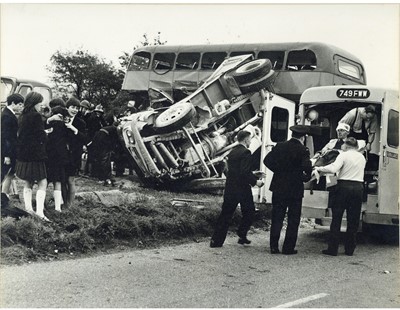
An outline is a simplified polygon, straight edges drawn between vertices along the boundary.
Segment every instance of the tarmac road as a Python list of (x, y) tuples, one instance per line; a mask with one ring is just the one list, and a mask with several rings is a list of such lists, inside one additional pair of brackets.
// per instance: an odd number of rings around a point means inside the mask
[(253, 242), (250, 246), (242, 246), (236, 243), (237, 239), (234, 235), (229, 236), (223, 248), (209, 249), (207, 240), (201, 242), (146, 250), (138, 250), (80, 259), (6, 267), (1, 267), (1, 307), (37, 307), (56, 308), (105, 307), (198, 308), (222, 307), (227, 308), (311, 307), (316, 308), (343, 308), (356, 307), (375, 308), (400, 307), (399, 262), (399, 249), (397, 245), (388, 245), (369, 243), (359, 244), (353, 257), (349, 257), (342, 254), (336, 257), (325, 256), (319, 253), (325, 248), (326, 232), (309, 228), (302, 228), (297, 247), (299, 254), (290, 256), (280, 255), (270, 255), (268, 245), (269, 233), (259, 230), (252, 231), (249, 237)]

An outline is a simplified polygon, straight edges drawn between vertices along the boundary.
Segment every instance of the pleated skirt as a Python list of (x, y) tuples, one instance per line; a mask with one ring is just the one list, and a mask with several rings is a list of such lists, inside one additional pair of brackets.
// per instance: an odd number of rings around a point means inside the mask
[(16, 169), (16, 176), (21, 179), (24, 180), (32, 182), (37, 181), (39, 181), (47, 178), (46, 167), (45, 162), (22, 162), (17, 160), (16, 166), (15, 171)]

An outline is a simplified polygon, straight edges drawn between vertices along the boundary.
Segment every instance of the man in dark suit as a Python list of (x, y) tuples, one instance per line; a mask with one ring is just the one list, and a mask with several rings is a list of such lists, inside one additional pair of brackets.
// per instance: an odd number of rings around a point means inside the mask
[(298, 253), (295, 249), (296, 244), (301, 213), (302, 201), (304, 193), (304, 182), (310, 181), (312, 169), (309, 151), (304, 145), (305, 136), (308, 132), (307, 126), (296, 125), (289, 128), (292, 132), (292, 138), (286, 142), (278, 143), (264, 159), (264, 163), (274, 174), (271, 182), (270, 189), (273, 193), (272, 198), (272, 221), (270, 235), (270, 248), (272, 254), (280, 253), (278, 245), (281, 231), (286, 213), (288, 213), (288, 223), (285, 238), (282, 249), (282, 253), (288, 255)]
[(16, 157), (16, 147), (18, 127), (18, 122), (16, 114), (19, 114), (22, 110), (24, 106), (24, 96), (15, 93), (7, 97), (7, 105), (4, 109), (1, 114), (1, 181), (4, 182), (2, 186), (2, 193), (8, 194), (15, 171)]
[(228, 231), (230, 222), (238, 204), (240, 203), (242, 215), (242, 220), (237, 232), (239, 237), (238, 244), (249, 244), (252, 242), (247, 239), (247, 233), (253, 221), (255, 210), (251, 188), (256, 185), (262, 187), (263, 183), (251, 170), (251, 153), (248, 149), (251, 139), (251, 133), (247, 131), (239, 131), (237, 138), (239, 144), (228, 154), (228, 169), (224, 194), (224, 200), (221, 212), (217, 221), (216, 227), (210, 243), (210, 247), (222, 247)]

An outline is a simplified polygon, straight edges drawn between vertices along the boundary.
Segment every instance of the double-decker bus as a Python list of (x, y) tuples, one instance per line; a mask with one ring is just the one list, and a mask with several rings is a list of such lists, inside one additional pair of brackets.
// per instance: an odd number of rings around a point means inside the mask
[(170, 46), (166, 45), (148, 46), (136, 49), (131, 58), (122, 86), (122, 90), (129, 93), (131, 99), (137, 101), (145, 107), (150, 106), (149, 90), (157, 89), (169, 94), (174, 100), (178, 101), (194, 91), (207, 80), (226, 58), (241, 55), (251, 54), (254, 59), (269, 59), (275, 72), (274, 81), (272, 85), (275, 93), (298, 104), (301, 94), (308, 88), (317, 86), (338, 85), (366, 85), (366, 75), (364, 67), (361, 61), (349, 52), (331, 45), (315, 42), (296, 42), (294, 43), (257, 43), (247, 44), (193, 45), (189, 46), (179, 45)]

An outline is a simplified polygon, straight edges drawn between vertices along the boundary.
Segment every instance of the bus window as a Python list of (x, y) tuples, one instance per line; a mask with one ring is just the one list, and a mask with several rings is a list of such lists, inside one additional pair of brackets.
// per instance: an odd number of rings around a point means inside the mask
[(339, 72), (357, 79), (360, 79), (360, 71), (358, 67), (352, 64), (341, 59), (339, 59), (338, 62), (338, 68)]
[(255, 53), (251, 51), (246, 51), (240, 52), (240, 51), (238, 52), (232, 52), (230, 53), (230, 57), (238, 56), (243, 55), (252, 54), (254, 58), (255, 54)]
[(151, 58), (151, 54), (147, 52), (137, 52), (139, 53), (133, 55), (131, 60), (129, 66), (128, 70), (135, 71), (141, 71), (149, 68), (149, 66)]
[(32, 88), (30, 86), (26, 85), (27, 86), (21, 86), (19, 90), (18, 89), (18, 93), (25, 97), (26, 97), (27, 94), (32, 91)]
[(207, 52), (209, 53), (204, 53), (202, 58), (201, 69), (205, 70), (214, 69), (214, 70), (221, 65), (221, 64), (225, 59), (227, 57), (227, 53), (225, 52)]
[(283, 65), (284, 57), (284, 51), (260, 51), (258, 54), (258, 59), (268, 59), (271, 61), (273, 70), (277, 70), (282, 69)]
[(389, 146), (394, 147), (398, 147), (399, 143), (399, 112), (392, 110), (390, 110), (388, 116), (388, 127), (387, 142)]
[(1, 79), (1, 93), (0, 91), (1, 97), (1, 102), (6, 102), (8, 96), (12, 94), (11, 93), (13, 86), (13, 82), (10, 80)]
[(287, 140), (288, 134), (289, 114), (288, 110), (281, 108), (277, 107), (273, 107), (272, 111), (271, 120), (271, 140), (274, 142), (282, 142)]
[(153, 64), (152, 68), (155, 70), (171, 70), (173, 67), (175, 58), (175, 54), (173, 53), (156, 53), (154, 56)]
[(47, 104), (50, 102), (51, 98), (51, 94), (49, 89), (44, 87), (34, 87), (33, 91), (40, 93), (43, 97), (43, 102)]
[(177, 58), (176, 65), (176, 69), (179, 70), (193, 70), (198, 68), (198, 66), (200, 58), (200, 53), (180, 53)]
[(288, 58), (286, 68), (288, 70), (294, 71), (307, 70), (313, 70), (316, 68), (317, 64), (316, 57), (313, 51), (309, 50), (303, 50), (299, 51), (290, 51), (288, 54)]

